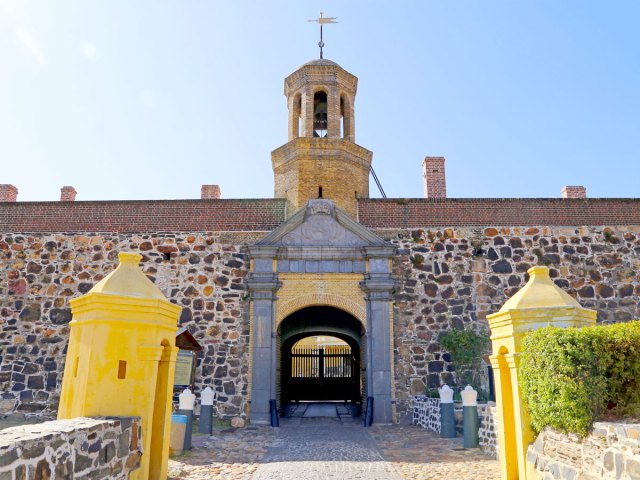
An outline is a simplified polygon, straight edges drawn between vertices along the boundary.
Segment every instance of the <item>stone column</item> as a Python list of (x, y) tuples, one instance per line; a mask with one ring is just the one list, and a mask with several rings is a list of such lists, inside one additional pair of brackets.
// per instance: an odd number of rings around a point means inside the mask
[(367, 326), (366, 338), (367, 346), (367, 396), (374, 397), (374, 413), (373, 422), (377, 424), (388, 424), (393, 422), (393, 412), (392, 344), (393, 340), (391, 311), (392, 293), (395, 283), (390, 272), (390, 258), (395, 247), (365, 247), (365, 251), (368, 258), (369, 270), (360, 286), (366, 294)]
[(313, 130), (314, 98), (314, 94), (312, 89), (309, 85), (304, 91), (302, 97), (302, 127), (303, 131), (300, 136), (307, 137), (313, 137)]
[(276, 398), (276, 377), (277, 365), (275, 311), (276, 292), (282, 285), (273, 269), (274, 260), (278, 247), (266, 247), (252, 246), (250, 250), (253, 267), (247, 283), (252, 304), (251, 335), (252, 346), (251, 355), (251, 399), (250, 422), (256, 424), (270, 424), (269, 400)]
[(337, 86), (333, 86), (329, 89), (328, 96), (328, 120), (327, 133), (329, 138), (340, 138), (340, 98)]

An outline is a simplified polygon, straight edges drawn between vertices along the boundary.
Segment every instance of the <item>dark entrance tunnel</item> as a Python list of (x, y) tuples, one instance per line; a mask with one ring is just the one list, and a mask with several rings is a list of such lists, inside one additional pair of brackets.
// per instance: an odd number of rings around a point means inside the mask
[[(322, 306), (315, 306), (305, 308), (293, 313), (283, 320), (279, 327), (280, 353), (280, 397), (282, 405), (303, 401), (340, 401), (360, 404), (362, 397), (362, 373), (361, 369), (363, 352), (361, 339), (364, 333), (362, 324), (350, 314), (334, 307)], [(296, 345), (299, 341), (314, 336), (328, 336), (337, 338), (345, 342), (340, 346), (326, 346)]]

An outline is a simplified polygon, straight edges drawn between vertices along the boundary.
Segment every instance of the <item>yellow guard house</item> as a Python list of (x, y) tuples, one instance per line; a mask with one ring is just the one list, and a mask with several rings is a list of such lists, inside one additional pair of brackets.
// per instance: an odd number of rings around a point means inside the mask
[(169, 443), (162, 440), (169, 439), (172, 387), (177, 351), (175, 337), (180, 308), (166, 300), (163, 294), (137, 267), (142, 257), (136, 253), (120, 253), (118, 267), (82, 297), (71, 300), (73, 318), (57, 419), (64, 419), (86, 416), (140, 416), (142, 421), (143, 454), (140, 467), (130, 478), (157, 480), (166, 478)]
[(522, 340), (527, 332), (552, 325), (559, 327), (578, 327), (595, 325), (597, 312), (583, 308), (578, 302), (554, 283), (549, 274), (549, 267), (537, 266), (529, 269), (527, 273), (530, 277), (528, 283), (505, 303), (500, 311), (487, 317), (491, 331), (492, 350), (493, 354), (490, 358), (494, 374), (498, 415), (498, 425), (499, 457), (502, 480), (523, 480), (527, 479), (526, 464), (526, 453), (528, 445), (534, 440), (530, 425), (530, 417), (521, 396), (518, 372)]

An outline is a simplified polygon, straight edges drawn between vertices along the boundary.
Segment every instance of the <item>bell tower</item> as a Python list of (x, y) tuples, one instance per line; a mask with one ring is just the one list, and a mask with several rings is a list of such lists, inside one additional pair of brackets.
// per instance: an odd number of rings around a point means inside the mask
[(275, 180), (275, 197), (288, 199), (290, 216), (305, 205), (309, 199), (322, 198), (329, 199), (355, 219), (357, 212), (357, 198), (367, 198), (369, 194), (369, 175), (373, 153), (355, 143), (354, 103), (357, 87), (357, 77), (344, 70), (336, 63), (326, 59), (318, 59), (305, 64), (286, 78), (284, 91), (288, 104), (288, 142), (272, 152), (272, 163)]

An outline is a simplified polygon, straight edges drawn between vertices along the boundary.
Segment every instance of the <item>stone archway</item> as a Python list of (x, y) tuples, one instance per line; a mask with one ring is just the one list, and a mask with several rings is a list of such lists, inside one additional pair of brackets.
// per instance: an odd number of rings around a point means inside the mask
[[(281, 408), (293, 402), (304, 401), (336, 401), (349, 403), (359, 406), (362, 402), (364, 380), (361, 367), (364, 362), (363, 349), (364, 328), (358, 320), (346, 311), (330, 306), (311, 306), (299, 310), (286, 317), (279, 325), (278, 334), (280, 375), (277, 387)], [(329, 336), (344, 341), (344, 347), (310, 347), (294, 350), (294, 346), (303, 340), (320, 336)]]

